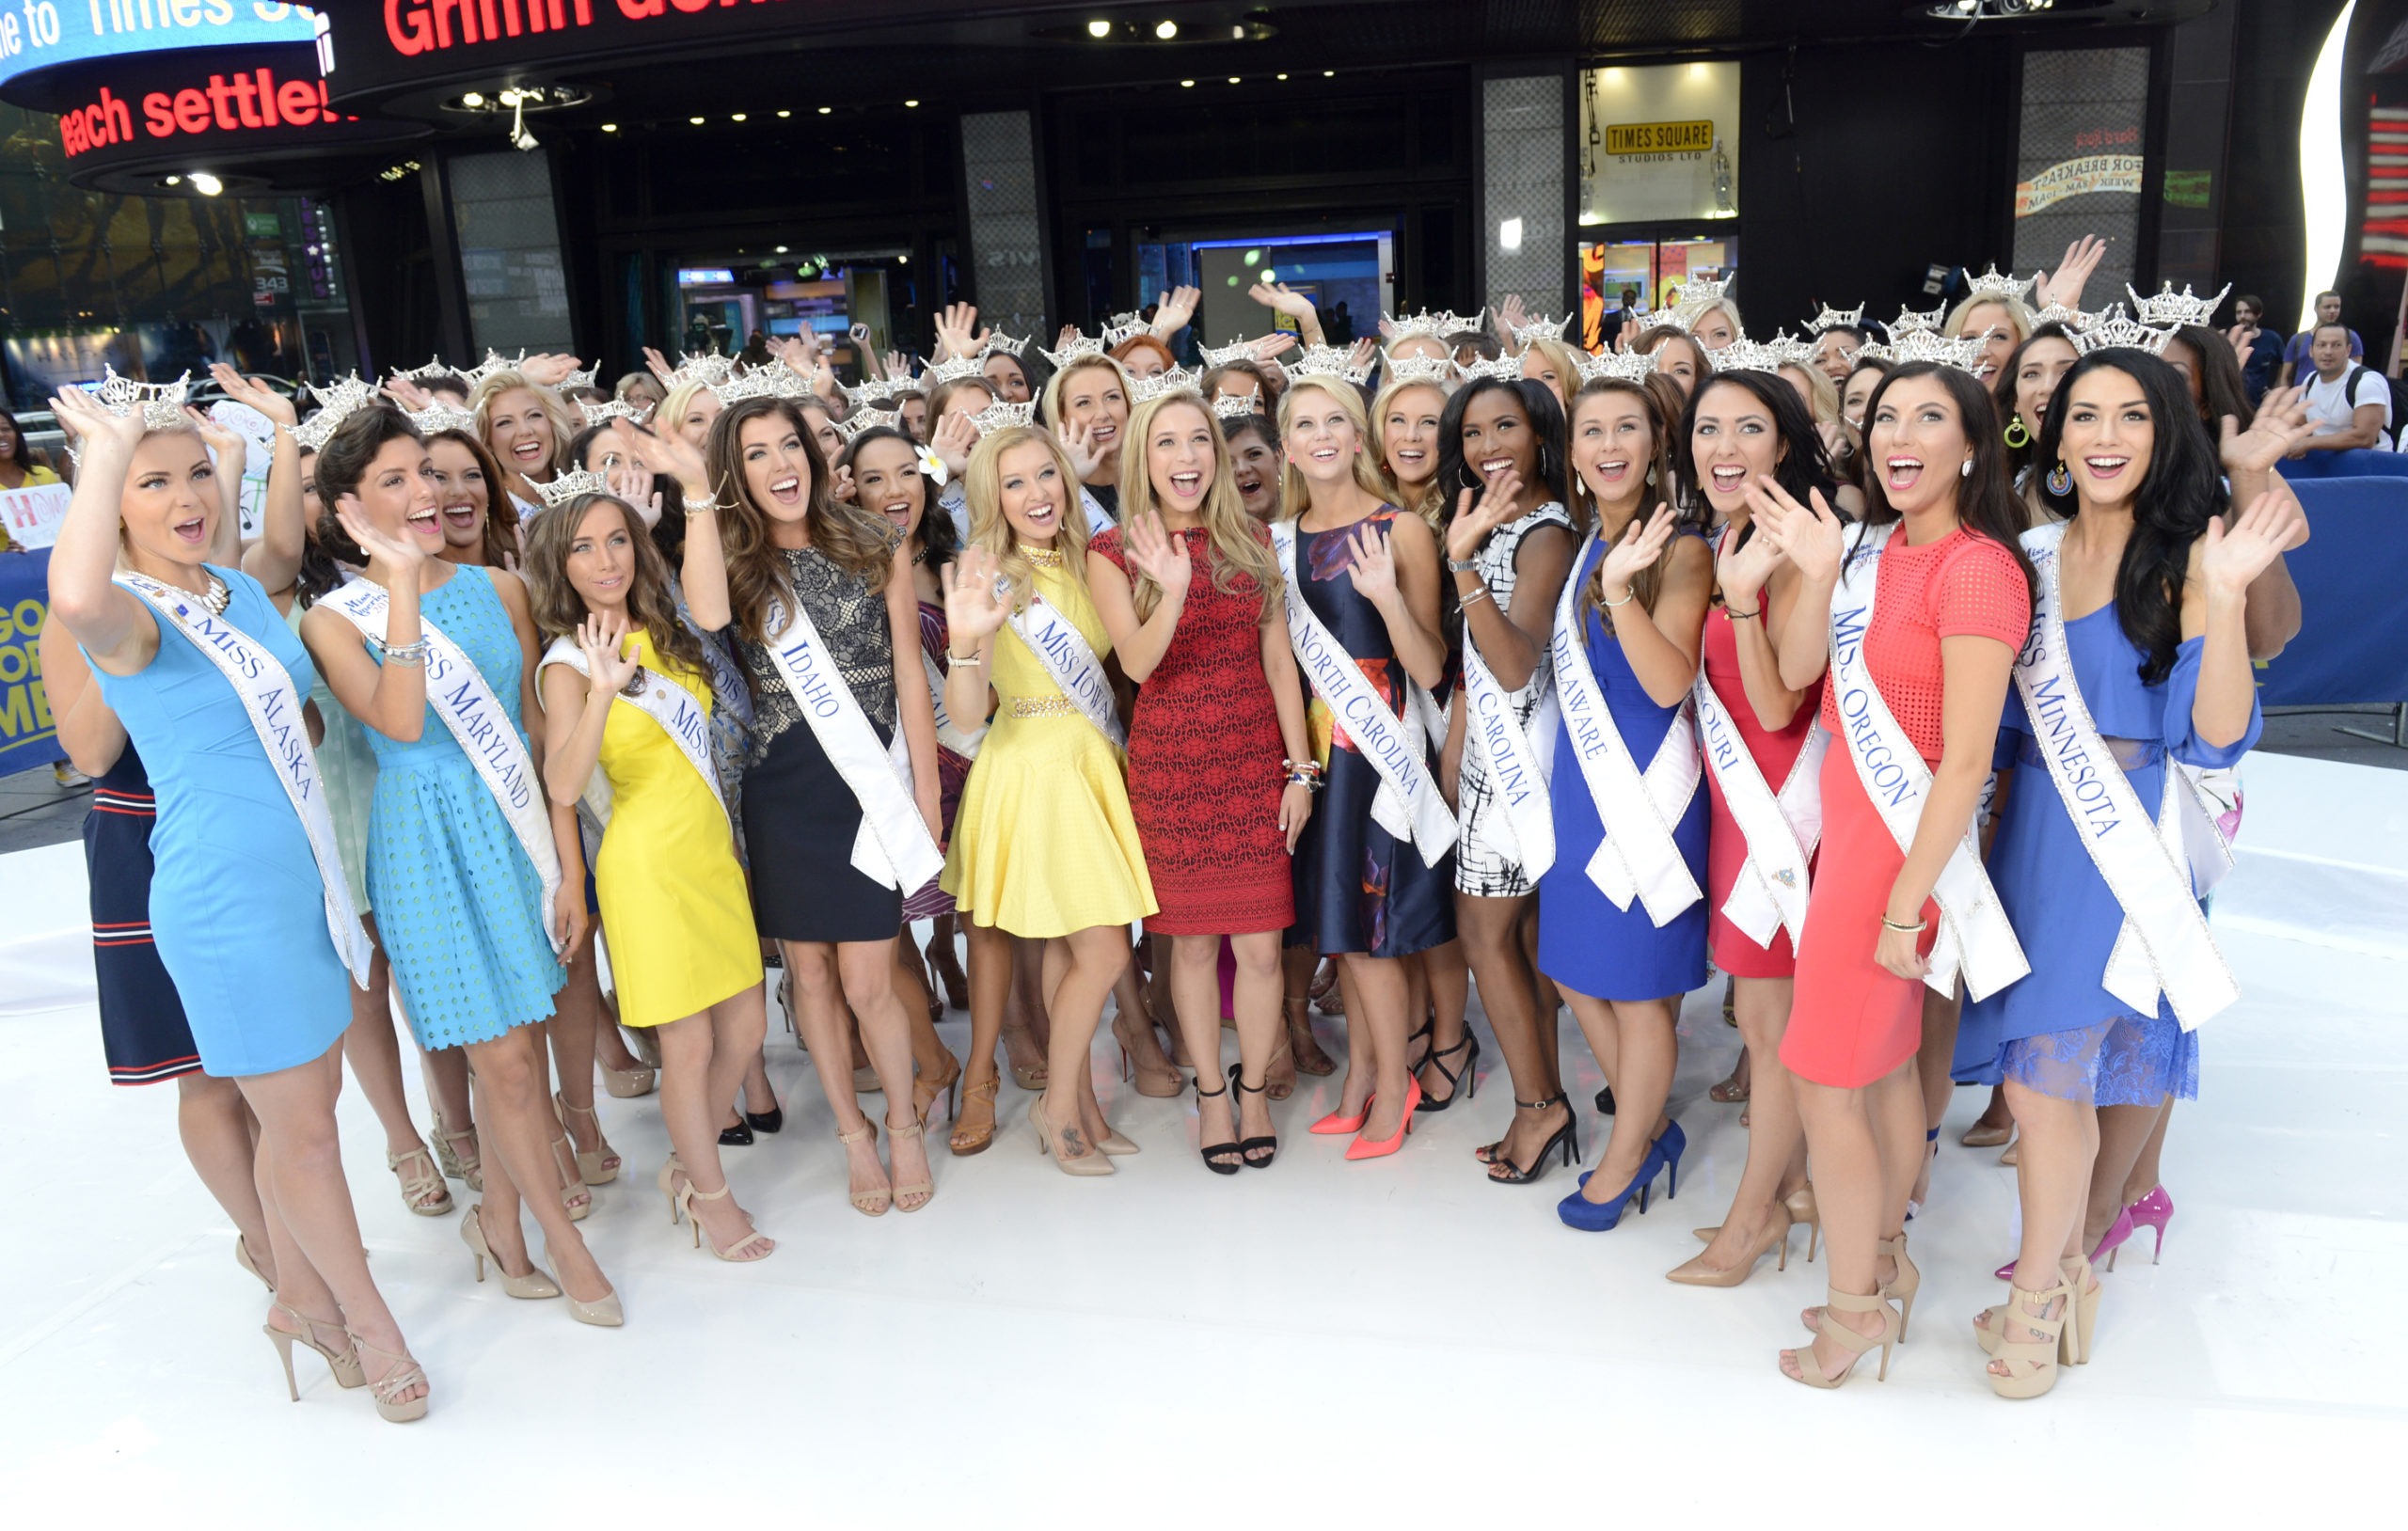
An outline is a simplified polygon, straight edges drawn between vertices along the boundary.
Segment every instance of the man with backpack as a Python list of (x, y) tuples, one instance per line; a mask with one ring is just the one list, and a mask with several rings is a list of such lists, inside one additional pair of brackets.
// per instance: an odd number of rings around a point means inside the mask
[(2317, 324), (2307, 352), (2312, 370), (2307, 379), (2303, 402), (2316, 434), (2291, 454), (2298, 457), (2309, 450), (2391, 450), (2393, 409), (2391, 388), (2387, 379), (2350, 360), (2351, 331), (2336, 321)]

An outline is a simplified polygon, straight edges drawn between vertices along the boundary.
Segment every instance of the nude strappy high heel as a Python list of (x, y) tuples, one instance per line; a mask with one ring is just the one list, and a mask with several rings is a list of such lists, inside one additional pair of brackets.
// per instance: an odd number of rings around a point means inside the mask
[[(1995, 1361), (2004, 1363), (2008, 1375), (2002, 1376), (1985, 1366), (1985, 1376), (1999, 1397), (2021, 1399), (2038, 1397), (2053, 1389), (2059, 1375), (2061, 1347), (2067, 1343), (2068, 1320), (2073, 1317), (2073, 1287), (2064, 1282), (2039, 1292), (2010, 1286), (2010, 1302), (1996, 1311), (1998, 1339), (1990, 1353)], [(2005, 1327), (2012, 1322), (2041, 1336), (2030, 1341), (2004, 1339)]]
[(489, 1262), (495, 1266), (504, 1294), (514, 1299), (539, 1300), (562, 1296), (562, 1288), (539, 1268), (532, 1268), (527, 1275), (512, 1275), (491, 1251), (482, 1229), (482, 1203), (473, 1205), (460, 1225), (461, 1239), (475, 1257), (476, 1278), (482, 1284), (485, 1278), (484, 1266)]
[[(921, 1209), (932, 1200), (934, 1187), (930, 1177), (906, 1184), (894, 1184), (891, 1188), (892, 1202), (896, 1210), (907, 1213)], [(890, 1159), (893, 1153), (893, 1146), (896, 1142), (926, 1138), (924, 1123), (916, 1122), (907, 1128), (895, 1126), (890, 1122), (887, 1127)]]
[(1903, 1231), (1893, 1239), (1881, 1239), (1877, 1246), (1877, 1255), (1893, 1256), (1897, 1264), (1897, 1272), (1891, 1281), (1880, 1286), (1878, 1294), (1881, 1298), (1897, 1302), (1899, 1305), (1898, 1342), (1903, 1344), (1912, 1306), (1920, 1286), (1920, 1272), (1907, 1253), (1907, 1235)]
[[(689, 1177), (673, 1197), (673, 1223), (681, 1212), (691, 1223), (695, 1247), (707, 1247), (717, 1259), (731, 1263), (750, 1263), (765, 1258), (775, 1250), (774, 1239), (755, 1229), (724, 1249), (705, 1238), (691, 1204), (696, 1201), (714, 1202), (727, 1199), (732, 1193), (732, 1187), (724, 1183), (720, 1192), (700, 1192)], [(664, 1176), (671, 1173), (665, 1165)]]
[(572, 1149), (580, 1180), (588, 1188), (616, 1181), (623, 1168), (621, 1157), (612, 1150), (602, 1133), (597, 1113), (592, 1107), (578, 1107), (566, 1102), (563, 1096), (556, 1092), (553, 1097), (562, 1123), (565, 1128), (567, 1114), (574, 1113), (589, 1120), (602, 1147), (592, 1153), (575, 1150), (572, 1139)]
[[(1786, 1352), (1798, 1362), (1799, 1375), (1792, 1380), (1818, 1389), (1835, 1389), (1847, 1381), (1861, 1358), (1877, 1346), (1882, 1353), (1876, 1380), (1884, 1381), (1891, 1350), (1901, 1329), (1898, 1314), (1879, 1295), (1862, 1296), (1827, 1288), (1827, 1300), (1818, 1332), (1852, 1353), (1840, 1373), (1826, 1377), (1811, 1347)], [(1879, 1312), (1883, 1326), (1877, 1334), (1864, 1335), (1831, 1318), (1833, 1312)]]
[[(892, 1204), (893, 1189), (889, 1187), (849, 1193), (848, 1199), (855, 1209), (872, 1217), (882, 1216)], [(839, 1143), (848, 1146), (867, 1137), (876, 1159), (877, 1124), (864, 1118), (864, 1125), (861, 1129), (848, 1133), (840, 1130), (836, 1135)]]
[(573, 1142), (564, 1133), (552, 1141), (551, 1147), (556, 1172), (562, 1183), (556, 1192), (571, 1223), (579, 1223), (591, 1214), (592, 1197), (579, 1174)]
[(2104, 1284), (2094, 1284), (2094, 1272), (2087, 1257), (2078, 1256), (2060, 1260), (2061, 1276), (2073, 1294), (2069, 1308), (2070, 1320), (2063, 1331), (2060, 1353), (2061, 1362), (2072, 1365), (2087, 1365), (2090, 1358)]
[(426, 1147), (421, 1145), (401, 1154), (387, 1153), (388, 1168), (396, 1175), (402, 1197), (407, 1209), (415, 1215), (431, 1218), (447, 1214), (453, 1208), (453, 1202), (443, 1176)]
[(297, 1332), (287, 1332), (263, 1322), (261, 1331), (272, 1340), (282, 1361), (292, 1401), (298, 1402), (298, 1391), (292, 1362), (292, 1346), (296, 1342), (320, 1354), (326, 1361), (333, 1378), (341, 1388), (352, 1389), (365, 1385), (364, 1374), (356, 1351), (338, 1351), (319, 1342), (313, 1331), (318, 1328), (343, 1329), (339, 1320), (316, 1320), (278, 1301), (272, 1303), (272, 1311), (281, 1312), (297, 1326)]
[(405, 1423), (423, 1418), (428, 1411), (428, 1397), (423, 1395), (413, 1400), (395, 1401), (401, 1393), (428, 1381), (421, 1366), (405, 1352), (397, 1354), (373, 1346), (353, 1332), (348, 1334), (356, 1351), (401, 1364), (369, 1385), (378, 1415), (389, 1422)]
[[(434, 1150), (442, 1172), (450, 1178), (465, 1181), (472, 1192), (482, 1193), (481, 1156), (475, 1149), (476, 1135), (473, 1128), (456, 1132), (448, 1130), (438, 1110), (434, 1114)], [(464, 1142), (471, 1145), (466, 1154), (461, 1153), (454, 1145)]]

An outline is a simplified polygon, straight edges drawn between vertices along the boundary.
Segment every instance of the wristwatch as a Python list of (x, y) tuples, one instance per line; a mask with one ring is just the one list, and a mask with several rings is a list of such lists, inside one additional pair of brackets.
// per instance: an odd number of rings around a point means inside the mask
[(1452, 573), (1467, 573), (1478, 572), (1477, 559), (1460, 560), (1450, 558), (1446, 561), (1446, 568)]

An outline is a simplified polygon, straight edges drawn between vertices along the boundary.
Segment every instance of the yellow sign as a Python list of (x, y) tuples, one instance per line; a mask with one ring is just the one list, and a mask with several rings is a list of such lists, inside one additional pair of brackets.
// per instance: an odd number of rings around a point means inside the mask
[(1709, 151), (1715, 139), (1714, 125), (1710, 120), (1608, 125), (1606, 131), (1608, 153), (1614, 155)]
[(2122, 193), (2137, 195), (2141, 191), (2144, 161), (2140, 155), (2091, 155), (2062, 162), (2042, 171), (2016, 187), (2015, 217), (2026, 217), (2068, 197), (2092, 193)]

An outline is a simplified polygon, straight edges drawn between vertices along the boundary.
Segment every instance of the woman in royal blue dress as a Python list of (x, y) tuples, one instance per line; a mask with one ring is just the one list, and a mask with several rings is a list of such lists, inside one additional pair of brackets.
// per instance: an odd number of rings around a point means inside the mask
[(86, 442), (76, 491), (49, 566), (51, 608), (89, 656), (100, 689), (146, 763), (158, 801), (149, 915), (160, 958), (178, 990), (205, 1071), (235, 1079), (260, 1125), (257, 1178), (277, 1284), (265, 1330), (287, 1362), (294, 1340), (323, 1355), (341, 1386), (368, 1385), (384, 1417), (402, 1422), (424, 1415), (429, 1388), (371, 1275), (341, 1160), (333, 1107), (341, 1087), (341, 1040), (351, 1020), (346, 967), (364, 977), (368, 958), (325, 815), (300, 711), (311, 679), (308, 658), (255, 578), (205, 562), (222, 505), (203, 441), (172, 409), (135, 401), (119, 414), (94, 396), (69, 387), (51, 406)]
[[(535, 1299), (563, 1294), (578, 1321), (613, 1327), (622, 1321), (620, 1302), (572, 1223), (552, 1145), (562, 1137), (546, 1088), (547, 1070), (540, 1030), (567, 977), (561, 959), (589, 936), (582, 854), (573, 808), (545, 804), (536, 755), (521, 720), (535, 709), (536, 635), (524, 585), (515, 574), (447, 561), (432, 464), (424, 439), (397, 409), (371, 403), (335, 428), (315, 463), (318, 494), (370, 560), (365, 576), (326, 594), (304, 617), (302, 636), (334, 696), (365, 726), (379, 766), (371, 808), (368, 887), (405, 1013), (423, 1050), (467, 1049), (484, 1147), (483, 1203), (471, 1207), (460, 1227), (481, 1280), (487, 1261), (499, 1267), (508, 1295)], [(558, 1279), (531, 1266), (518, 1215), (521, 1197), (544, 1231)]]
[(2001, 803), (1988, 861), (1992, 886), (2034, 964), (2031, 974), (1965, 1007), (1955, 1057), (1959, 1081), (2002, 1084), (2021, 1139), (2017, 1166), (2023, 1228), (2008, 1303), (1975, 1318), (1991, 1384), (2003, 1397), (2032, 1397), (2055, 1385), (2061, 1362), (2087, 1362), (2101, 1290), (2082, 1240), (2101, 1109), (2158, 1106), (2196, 1095), (2196, 1026), (2237, 994), (2194, 900), (2205, 867), (2188, 866), (2181, 824), (2193, 788), (2172, 767), (2229, 768), (2257, 741), (2261, 726), (2243, 622), (2250, 582), (2273, 564), (2303, 525), (2296, 502), (2241, 473), (2233, 488), (2249, 498), (2228, 525), (2216, 450), (2190, 410), (2180, 374), (2147, 352), (2118, 348), (2091, 352), (2060, 383), (2036, 445), (2056, 510), (2070, 518), (2024, 534), (2040, 578), (2038, 610), (2001, 725)]

